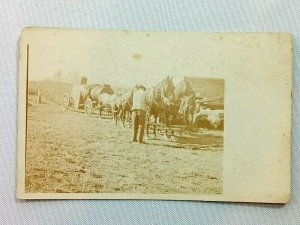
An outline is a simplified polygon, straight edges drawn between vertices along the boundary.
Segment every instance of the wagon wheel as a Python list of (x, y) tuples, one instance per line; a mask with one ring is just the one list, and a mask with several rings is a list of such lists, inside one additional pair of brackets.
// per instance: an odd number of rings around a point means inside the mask
[(92, 113), (93, 105), (91, 99), (88, 98), (85, 102), (84, 109), (86, 115), (90, 116)]
[(74, 111), (74, 99), (71, 97), (70, 96), (69, 105), (70, 110)]
[(70, 103), (70, 98), (68, 93), (65, 93), (62, 98), (61, 103), (61, 107), (63, 111), (64, 111), (68, 110)]

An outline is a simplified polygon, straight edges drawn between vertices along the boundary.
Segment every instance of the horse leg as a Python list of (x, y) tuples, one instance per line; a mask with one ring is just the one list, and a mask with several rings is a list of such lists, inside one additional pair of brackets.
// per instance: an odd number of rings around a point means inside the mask
[(154, 122), (155, 120), (155, 125), (153, 125), (153, 132), (155, 139), (157, 137), (156, 134), (156, 125), (158, 117), (158, 114), (157, 116), (156, 114), (155, 118)]
[(146, 125), (146, 134), (148, 138), (149, 136), (149, 131), (148, 133), (149, 127), (148, 122)]
[(116, 124), (117, 126), (118, 116), (118, 112), (116, 111), (114, 111), (115, 126)]
[(115, 105), (114, 110), (114, 115), (115, 119), (114, 117), (115, 121), (115, 125), (117, 125), (118, 121), (119, 111), (120, 113), (119, 107)]
[(156, 139), (156, 125), (153, 125), (153, 134)]
[(122, 110), (121, 108), (118, 113), (117, 120), (121, 122)]
[(127, 122), (129, 123), (129, 119), (128, 110), (127, 108), (125, 113), (124, 120), (124, 126), (126, 121)]
[(114, 107), (111, 108), (112, 117), (113, 121), (115, 118), (115, 114)]
[(150, 118), (149, 116), (146, 120), (146, 132), (147, 138), (150, 138), (149, 131), (149, 126), (150, 128), (149, 121), (150, 123)]
[(101, 105), (98, 99), (98, 106), (96, 107), (99, 107), (99, 118), (101, 118)]
[(125, 123), (126, 111), (123, 109), (121, 112), (120, 119), (123, 127), (125, 127)]
[(194, 118), (194, 113), (192, 111), (191, 116), (191, 123), (190, 121), (191, 125), (190, 124), (192, 131), (194, 128), (194, 122), (193, 124)]
[(131, 129), (132, 125), (132, 114), (131, 109), (128, 113), (129, 119), (129, 126)]
[(146, 131), (147, 138), (149, 138), (149, 129), (150, 115), (147, 115), (146, 118), (145, 122), (146, 124), (145, 123)]
[(125, 128), (125, 122), (126, 112), (124, 109), (122, 112), (121, 119), (123, 128), (124, 126)]
[(119, 108), (116, 110), (116, 114), (115, 123), (117, 125), (121, 115), (122, 110)]
[(190, 130), (190, 123), (189, 118), (189, 114), (187, 114), (186, 119), (186, 125), (188, 130)]

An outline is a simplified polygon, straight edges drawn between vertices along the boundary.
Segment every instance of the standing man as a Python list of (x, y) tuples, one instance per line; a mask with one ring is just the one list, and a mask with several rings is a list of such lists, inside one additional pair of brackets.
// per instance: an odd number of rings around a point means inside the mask
[[(133, 96), (133, 100), (132, 111), (133, 111), (132, 115), (134, 127), (134, 131), (133, 142), (135, 142), (139, 141), (139, 143), (144, 143), (143, 139), (144, 133), (145, 122), (147, 101), (146, 100), (146, 88), (142, 85), (137, 85), (136, 87), (136, 91), (134, 91)], [(138, 131), (139, 133), (139, 139), (137, 139), (138, 135)]]

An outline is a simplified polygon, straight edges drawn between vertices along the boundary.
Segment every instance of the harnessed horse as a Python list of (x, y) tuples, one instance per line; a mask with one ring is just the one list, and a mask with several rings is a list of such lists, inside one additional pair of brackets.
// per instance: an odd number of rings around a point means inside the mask
[(158, 118), (160, 118), (160, 122), (164, 123), (169, 126), (172, 122), (172, 107), (175, 102), (175, 94), (174, 92), (175, 88), (173, 84), (172, 77), (171, 79), (168, 75), (164, 80), (160, 81), (154, 88), (148, 91), (148, 101), (150, 106), (148, 111), (147, 113), (148, 117), (147, 120), (146, 133), (148, 137), (149, 135), (149, 124), (152, 117), (154, 121), (153, 129), (153, 133), (156, 137), (156, 124), (158, 120)]
[(185, 77), (183, 81), (180, 82), (176, 85), (175, 90), (176, 101), (179, 107), (177, 111), (179, 115), (183, 115), (184, 122), (189, 128), (191, 124), (192, 124), (194, 111), (196, 106), (195, 94), (191, 86), (187, 77)]
[[(131, 114), (132, 103), (133, 101), (132, 96), (132, 92), (128, 92), (130, 93), (126, 93), (121, 96), (119, 107), (119, 112), (118, 114), (123, 125), (124, 128), (125, 126), (126, 115), (128, 115), (128, 118), (130, 122)], [(131, 126), (131, 122), (129, 125)]]

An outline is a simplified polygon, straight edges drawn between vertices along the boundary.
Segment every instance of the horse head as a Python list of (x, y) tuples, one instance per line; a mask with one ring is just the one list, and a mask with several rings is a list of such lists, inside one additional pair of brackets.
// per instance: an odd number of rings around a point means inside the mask
[(165, 105), (169, 105), (168, 106), (174, 103), (175, 101), (175, 87), (173, 83), (173, 77), (170, 77), (168, 76), (163, 80), (162, 85), (162, 94), (161, 92), (162, 99)]
[(193, 95), (194, 96), (195, 94), (190, 84), (190, 82), (189, 78), (185, 76), (183, 80), (178, 83), (175, 88), (176, 101), (179, 102), (182, 97), (185, 96)]

